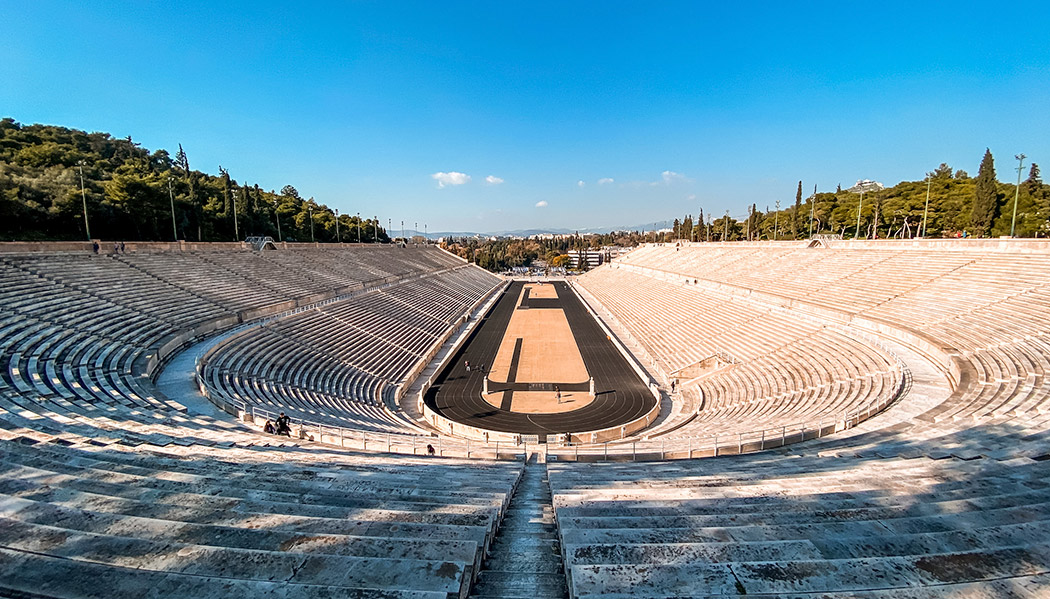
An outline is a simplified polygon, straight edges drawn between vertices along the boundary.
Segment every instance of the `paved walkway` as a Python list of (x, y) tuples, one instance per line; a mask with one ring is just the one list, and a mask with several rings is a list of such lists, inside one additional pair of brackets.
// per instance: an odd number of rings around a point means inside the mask
[(185, 348), (168, 361), (157, 378), (156, 386), (161, 393), (185, 406), (189, 414), (207, 415), (214, 418), (232, 421), (237, 420), (213, 404), (201, 394), (196, 382), (196, 362), (210, 349), (231, 336), (247, 328), (258, 325), (253, 323), (240, 326)]

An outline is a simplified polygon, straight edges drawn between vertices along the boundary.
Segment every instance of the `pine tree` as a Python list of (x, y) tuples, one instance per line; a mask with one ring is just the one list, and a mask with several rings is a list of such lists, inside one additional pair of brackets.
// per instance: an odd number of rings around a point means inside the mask
[(989, 148), (986, 152), (981, 162), (976, 180), (976, 189), (972, 208), (971, 221), (976, 236), (984, 236), (988, 234), (995, 218), (998, 206), (997, 187), (993, 157)]
[(1026, 192), (1031, 196), (1035, 197), (1042, 186), (1040, 170), (1037, 164), (1033, 162), (1031, 165), (1029, 175), (1023, 185)]

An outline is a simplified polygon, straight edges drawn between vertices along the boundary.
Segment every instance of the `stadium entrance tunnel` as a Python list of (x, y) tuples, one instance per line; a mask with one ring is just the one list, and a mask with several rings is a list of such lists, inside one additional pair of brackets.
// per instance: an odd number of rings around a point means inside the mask
[(448, 361), (424, 396), (425, 411), (432, 424), (450, 434), (488, 440), (597, 442), (620, 438), (649, 426), (659, 409), (658, 399), (565, 281), (549, 283), (516, 281), (510, 284), (457, 353)]

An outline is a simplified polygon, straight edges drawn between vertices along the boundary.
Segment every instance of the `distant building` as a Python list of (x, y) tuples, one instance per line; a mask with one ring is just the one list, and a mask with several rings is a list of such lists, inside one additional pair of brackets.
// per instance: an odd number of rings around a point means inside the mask
[(865, 179), (863, 180), (858, 180), (855, 185), (847, 190), (847, 191), (855, 193), (868, 192), (883, 190), (884, 186), (881, 182)]
[(582, 263), (586, 262), (588, 268), (593, 268), (599, 266), (608, 260), (607, 254), (601, 250), (570, 250), (568, 253), (573, 268), (580, 268)]

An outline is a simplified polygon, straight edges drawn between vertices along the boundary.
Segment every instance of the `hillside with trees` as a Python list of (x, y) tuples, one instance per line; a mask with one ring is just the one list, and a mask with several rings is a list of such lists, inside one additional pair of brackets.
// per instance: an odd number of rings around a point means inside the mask
[[(702, 241), (777, 239), (804, 239), (813, 234), (839, 234), (846, 238), (892, 238), (973, 236), (978, 237), (996, 237), (1010, 234), (1014, 213), (1015, 191), (1017, 199), (1015, 237), (1050, 237), (1050, 185), (1043, 183), (1038, 165), (1033, 163), (1024, 167), (1028, 177), (1022, 180), (1019, 191), (1016, 184), (999, 182), (995, 174), (994, 159), (990, 151), (985, 152), (976, 179), (943, 163), (919, 181), (903, 181), (889, 188), (861, 193), (840, 188), (833, 192), (816, 192), (803, 199), (801, 181), (796, 191), (794, 204), (782, 209), (761, 211), (755, 204), (749, 207), (747, 216), (738, 219), (725, 215), (715, 218), (701, 214), (694, 221), (691, 215), (675, 220), (672, 238)], [(922, 232), (924, 211), (926, 215), (926, 232)], [(1015, 162), (1012, 169), (1004, 171), (1016, 173)]]
[[(151, 151), (128, 139), (48, 125), (22, 125), (10, 118), (0, 119), (0, 240), (85, 240), (89, 237), (103, 239), (169, 241), (175, 238), (192, 241), (236, 241), (252, 235), (267, 235), (289, 241), (358, 241), (390, 241), (378, 222), (344, 214), (338, 216), (338, 231), (335, 211), (311, 198), (302, 198), (294, 187), (286, 184), (279, 192), (236, 180), (220, 165), (216, 176), (194, 169), (187, 153), (180, 146), (174, 158), (165, 149)], [(86, 204), (87, 228), (84, 218)]]
[[(336, 217), (335, 211), (311, 198), (303, 198), (291, 184), (269, 192), (245, 180), (239, 181), (220, 165), (216, 175), (194, 169), (189, 155), (179, 145), (174, 157), (165, 149), (151, 151), (128, 139), (48, 125), (23, 125), (10, 118), (0, 119), (0, 240), (87, 240), (84, 211), (93, 239), (233, 241), (252, 235), (268, 235), (279, 240), (388, 242), (389, 238), (379, 222), (345, 214)], [(541, 259), (551, 261), (570, 250), (671, 239), (717, 240), (800, 239), (820, 232), (871, 238), (907, 238), (922, 235), (923, 219), (926, 213), (926, 237), (1009, 235), (1017, 192), (1016, 237), (1047, 237), (1050, 233), (1050, 186), (1042, 182), (1038, 165), (1030, 164), (1020, 187), (998, 181), (992, 152), (986, 150), (975, 177), (942, 163), (922, 180), (901, 182), (888, 188), (860, 193), (847, 189), (803, 195), (803, 182), (793, 185), (780, 210), (752, 203), (743, 217), (691, 215), (676, 219), (671, 234), (620, 233), (607, 235), (561, 236), (551, 240), (497, 240), (462, 239), (447, 245), (450, 250), (495, 271)], [(1013, 162), (1000, 171), (1015, 174)]]

